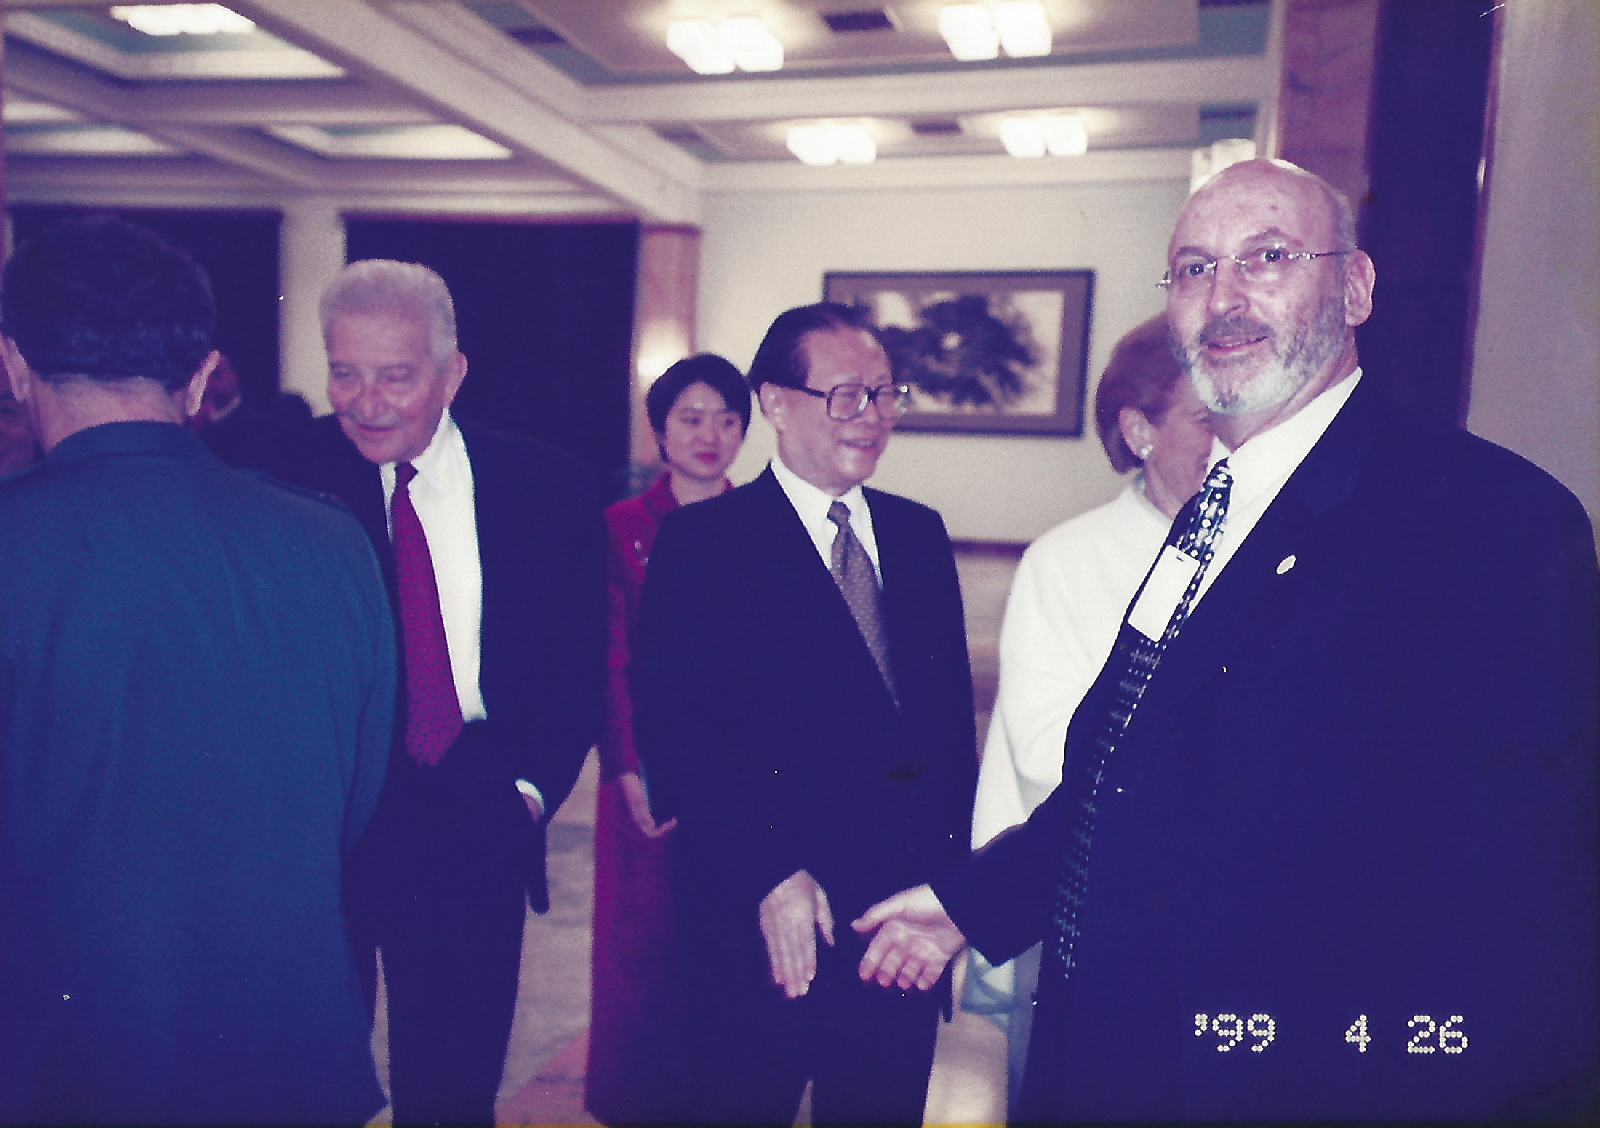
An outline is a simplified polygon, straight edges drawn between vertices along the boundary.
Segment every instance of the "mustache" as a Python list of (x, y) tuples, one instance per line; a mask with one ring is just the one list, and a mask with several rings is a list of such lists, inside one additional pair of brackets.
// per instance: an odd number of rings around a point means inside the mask
[(1266, 337), (1271, 338), (1275, 335), (1270, 327), (1238, 315), (1217, 316), (1208, 321), (1198, 335), (1198, 342), (1203, 345), (1209, 345), (1220, 339), (1244, 337)]
[(373, 417), (368, 417), (356, 409), (347, 409), (337, 413), (339, 418), (359, 426), (375, 429), (380, 429), (396, 426), (399, 422), (398, 417), (389, 412)]

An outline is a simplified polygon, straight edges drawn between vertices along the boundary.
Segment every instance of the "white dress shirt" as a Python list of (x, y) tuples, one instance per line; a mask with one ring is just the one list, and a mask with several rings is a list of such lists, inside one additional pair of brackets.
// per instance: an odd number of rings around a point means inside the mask
[(832, 545), (839, 529), (827, 516), (834, 501), (842, 501), (850, 510), (849, 525), (872, 563), (880, 588), (882, 580), (870, 511), (860, 484), (836, 498), (801, 478), (786, 466), (778, 455), (774, 455), (770, 466), (782, 489), (804, 525), (825, 565), (831, 570)]
[(1211, 466), (1226, 456), (1233, 480), (1227, 513), (1215, 547), (1212, 561), (1195, 596), (1196, 607), (1282, 488), (1351, 396), (1362, 374), (1359, 367), (1348, 376), (1325, 391), (1291, 417), (1258, 434), (1231, 451), (1218, 439), (1214, 439)]
[[(424, 531), (438, 591), (453, 678), (463, 718), (467, 722), (486, 719), (479, 680), (481, 657), (482, 577), (477, 537), (472, 469), (460, 431), (446, 411), (428, 447), (411, 462), (417, 472), (408, 489)], [(392, 501), (396, 478), (396, 463), (384, 463), (379, 468), (392, 537)]]
[[(462, 436), (449, 413), (445, 412), (427, 449), (410, 462), (417, 472), (408, 489), (423, 528), (437, 586), (454, 684), (465, 723), (487, 719), (481, 688), (482, 575), (477, 533), (474, 486), (471, 465)], [(392, 538), (392, 499), (396, 479), (394, 463), (384, 463), (379, 469)], [(530, 781), (519, 779), (514, 782), (519, 792), (537, 803), (541, 817), (546, 810), (542, 795)]]

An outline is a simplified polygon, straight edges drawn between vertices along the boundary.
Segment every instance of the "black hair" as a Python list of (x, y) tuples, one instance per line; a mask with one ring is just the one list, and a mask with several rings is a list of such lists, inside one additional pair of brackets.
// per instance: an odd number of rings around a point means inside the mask
[(683, 391), (692, 384), (705, 383), (722, 397), (727, 409), (738, 414), (742, 434), (747, 432), (751, 414), (750, 389), (736, 367), (720, 355), (703, 353), (677, 361), (652, 383), (646, 393), (645, 402), (646, 413), (652, 431), (659, 436), (665, 432), (667, 416)]
[(805, 334), (817, 331), (860, 330), (878, 338), (878, 333), (862, 309), (837, 303), (823, 302), (790, 309), (779, 315), (769, 328), (751, 363), (748, 379), (752, 389), (758, 392), (763, 384), (768, 383), (786, 387), (806, 387), (807, 369), (801, 346)]
[(108, 383), (136, 377), (154, 380), (170, 392), (180, 389), (194, 376), (211, 350), (215, 324), (215, 304), (206, 273), (185, 251), (144, 227), (108, 214), (58, 220), (21, 244), (5, 266), (0, 297), (0, 323), (34, 373), (47, 383), (79, 376)]
[(1096, 429), (1112, 466), (1120, 473), (1136, 468), (1141, 461), (1128, 446), (1121, 432), (1119, 418), (1122, 408), (1133, 407), (1142, 412), (1152, 425), (1158, 426), (1164, 421), (1176, 383), (1185, 376), (1171, 342), (1167, 318), (1163, 312), (1143, 322), (1117, 341), (1096, 392), (1094, 412)]

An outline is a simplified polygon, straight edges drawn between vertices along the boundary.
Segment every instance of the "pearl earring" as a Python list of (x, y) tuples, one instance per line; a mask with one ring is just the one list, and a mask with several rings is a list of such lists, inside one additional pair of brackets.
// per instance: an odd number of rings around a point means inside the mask
[(1136, 451), (1136, 457), (1141, 461), (1145, 461), (1153, 450), (1153, 444), (1145, 444)]

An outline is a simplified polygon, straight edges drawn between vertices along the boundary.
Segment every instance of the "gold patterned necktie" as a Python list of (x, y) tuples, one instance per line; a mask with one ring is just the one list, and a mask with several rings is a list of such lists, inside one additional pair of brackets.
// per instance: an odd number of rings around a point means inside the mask
[(849, 524), (850, 510), (843, 501), (833, 501), (828, 512), (828, 519), (838, 528), (831, 547), (830, 570), (853, 615), (891, 696), (896, 693), (882, 621), (880, 603), (881, 594), (872, 562)]

